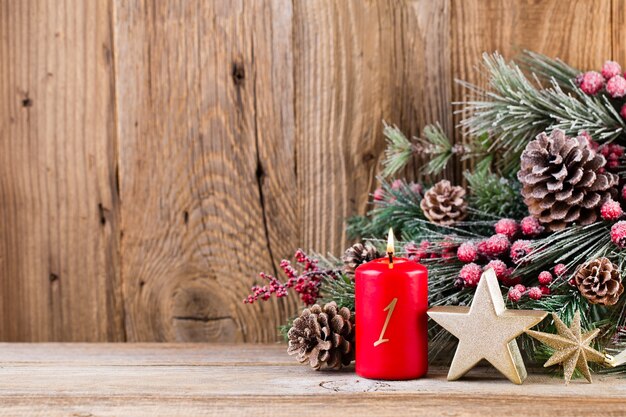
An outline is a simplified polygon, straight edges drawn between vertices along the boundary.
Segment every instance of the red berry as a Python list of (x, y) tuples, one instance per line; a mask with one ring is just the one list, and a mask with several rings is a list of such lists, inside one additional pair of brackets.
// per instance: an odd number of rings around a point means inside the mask
[(566, 273), (566, 266), (562, 263), (555, 265), (555, 267), (553, 269), (555, 275), (560, 277)]
[(549, 284), (552, 280), (553, 278), (550, 272), (548, 271), (543, 271), (539, 274), (538, 279), (539, 283), (543, 285), (545, 285)]
[(383, 189), (382, 188), (378, 188), (374, 191), (373, 196), (374, 200), (376, 201), (380, 201), (384, 200), (385, 196), (385, 193)]
[(609, 198), (601, 207), (600, 213), (603, 219), (609, 221), (613, 221), (619, 219), (623, 215), (623, 211), (619, 203)]
[(514, 288), (518, 291), (522, 293), (526, 292), (526, 288), (525, 286), (521, 284), (516, 284)]
[(544, 228), (537, 219), (531, 216), (527, 216), (522, 220), (520, 224), (521, 228), (523, 234), (527, 236), (536, 236), (540, 234), (544, 231)]
[(425, 256), (425, 252), (419, 249), (419, 247), (413, 242), (408, 242), (408, 243), (404, 245), (403, 249), (406, 254), (408, 259), (417, 262), (421, 261)]
[(606, 89), (610, 96), (614, 98), (618, 98), (623, 97), (626, 93), (626, 80), (622, 75), (617, 75), (608, 80), (606, 85)]
[(618, 62), (608, 60), (603, 64), (601, 72), (602, 76), (606, 79), (610, 79), (616, 75), (620, 75), (622, 71), (621, 67)]
[(550, 295), (551, 291), (549, 287), (545, 286), (541, 286), (539, 287), (543, 295)]
[(467, 242), (462, 244), (461, 244), (457, 250), (457, 256), (460, 261), (467, 263), (472, 262), (476, 260), (478, 254), (476, 246), (472, 243)]
[(401, 189), (403, 185), (403, 181), (399, 179), (397, 179), (392, 182), (391, 187), (394, 191), (395, 189), (396, 191)]
[(590, 95), (594, 95), (600, 91), (603, 87), (605, 81), (601, 74), (595, 71), (590, 71), (583, 74), (580, 83), (580, 87), (582, 91), (586, 94)]
[(522, 293), (513, 287), (509, 289), (508, 295), (508, 299), (514, 302), (518, 302), (521, 298), (522, 297)]
[(517, 222), (515, 220), (506, 218), (498, 221), (495, 225), (495, 232), (498, 234), (504, 234), (507, 238), (512, 239), (517, 233), (519, 229)]
[(484, 270), (493, 269), (499, 281), (507, 278), (510, 276), (510, 270), (504, 262), (500, 260), (491, 260), (484, 268)]
[(409, 186), (410, 190), (415, 194), (419, 195), (423, 195), (423, 186), (421, 185), (423, 184), (411, 182)]
[(510, 243), (507, 237), (503, 234), (497, 234), (490, 237), (485, 243), (485, 251), (486, 255), (492, 257), (496, 257), (508, 251), (510, 247)]
[(539, 287), (533, 287), (528, 290), (528, 297), (534, 300), (540, 300), (543, 294), (542, 291)]
[(626, 248), (626, 221), (619, 221), (612, 226), (611, 231), (611, 241), (621, 248)]
[(510, 256), (514, 263), (520, 263), (526, 256), (532, 252), (531, 243), (529, 240), (517, 240), (512, 244), (510, 252)]
[(470, 263), (463, 266), (459, 274), (459, 277), (464, 280), (465, 285), (469, 287), (473, 287), (477, 286), (482, 274), (482, 268), (478, 265), (474, 263)]
[(477, 244), (477, 248), (479, 255), (483, 256), (487, 256), (487, 252), (486, 241), (482, 241)]
[(509, 268), (508, 272), (509, 276), (505, 277), (502, 281), (502, 284), (508, 286), (514, 286), (520, 283), (521, 281), (521, 276), (511, 277), (510, 274), (512, 274), (513, 270), (513, 268)]

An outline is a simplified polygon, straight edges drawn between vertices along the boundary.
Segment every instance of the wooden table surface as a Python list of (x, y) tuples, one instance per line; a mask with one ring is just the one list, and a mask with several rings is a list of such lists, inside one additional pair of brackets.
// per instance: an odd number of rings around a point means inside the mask
[(462, 381), (446, 382), (444, 369), (433, 369), (427, 378), (413, 381), (395, 382), (366, 380), (355, 375), (351, 368), (337, 372), (314, 372), (285, 354), (285, 345), (126, 344), (0, 344), (0, 416), (156, 416), (165, 415), (198, 416), (249, 415), (260, 416), (338, 416), (357, 417), (386, 415), (403, 416), (495, 416), (512, 415), (622, 416), (626, 414), (626, 380), (607, 376), (595, 376), (595, 383), (591, 385), (578, 380), (565, 387), (560, 379), (532, 373), (522, 386), (513, 385), (487, 368), (474, 370)]

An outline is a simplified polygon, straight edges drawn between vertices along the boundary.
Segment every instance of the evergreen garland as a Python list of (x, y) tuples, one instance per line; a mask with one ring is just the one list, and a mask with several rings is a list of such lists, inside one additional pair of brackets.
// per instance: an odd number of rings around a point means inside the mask
[[(397, 127), (385, 124), (384, 131), (387, 143), (379, 187), (372, 195), (371, 207), (367, 214), (347, 219), (347, 230), (350, 238), (365, 240), (383, 250), (385, 243), (381, 239), (391, 227), (401, 239), (397, 253), (426, 265), (429, 271), (429, 302), (431, 306), (468, 305), (472, 302), (475, 286), (485, 268), (493, 268), (501, 283), (502, 295), (510, 309), (533, 309), (555, 312), (568, 325), (579, 311), (584, 329), (601, 329), (596, 348), (613, 353), (626, 351), (626, 295), (611, 293), (613, 305), (596, 304), (599, 294), (581, 292), (573, 279), (581, 267), (591, 260), (605, 258), (612, 274), (616, 267), (623, 277), (626, 273), (626, 220), (622, 207), (626, 200), (623, 181), (607, 195), (616, 199), (603, 202), (599, 220), (584, 226), (568, 223), (564, 230), (548, 233), (538, 219), (530, 217), (517, 178), (522, 152), (538, 134), (559, 129), (569, 136), (578, 136), (583, 130), (588, 140), (585, 146), (605, 157), (604, 165), (579, 174), (591, 176), (603, 169), (626, 177), (624, 146), (626, 142), (626, 80), (617, 78), (614, 86), (604, 85), (592, 91), (584, 83), (584, 74), (562, 61), (525, 50), (517, 61), (507, 62), (499, 53), (483, 54), (483, 68), (489, 80), (487, 89), (459, 80), (472, 98), (460, 103), (464, 117), (459, 125), (470, 142), (459, 145), (452, 142), (437, 124), (426, 126), (419, 138), (408, 139)], [(415, 155), (427, 161), (422, 168), (422, 174), (441, 174), (452, 158), (478, 160), (475, 169), (464, 174), (468, 187), (463, 205), (463, 220), (445, 226), (428, 221), (421, 208), (424, 193), (431, 185), (386, 179), (400, 172)], [(354, 312), (354, 290), (353, 269), (345, 270), (339, 257), (316, 255), (308, 257), (298, 250), (296, 257), (305, 269), (302, 278), (320, 302), (334, 301)], [(455, 338), (435, 324), (429, 323), (430, 360), (446, 355)], [(280, 263), (290, 280), (285, 285), (270, 275), (270, 287), (254, 287), (258, 296), (268, 295), (274, 287), (283, 297), (287, 287), (299, 277), (287, 261)], [(523, 354), (536, 361), (544, 361), (552, 352), (529, 337), (521, 337)], [(600, 79), (613, 70), (613, 77), (623, 77), (618, 64), (610, 62), (606, 71), (589, 75), (590, 79)], [(428, 194), (425, 210), (440, 209), (436, 198), (447, 201), (444, 192)], [(559, 192), (558, 181), (548, 183), (554, 190), (537, 189), (538, 196)], [(540, 326), (541, 331), (554, 332), (554, 323), (546, 319)], [(558, 173), (538, 165), (537, 173), (560, 177)], [(626, 364), (611, 371), (626, 373)], [(301, 299), (311, 300), (306, 292)], [(598, 188), (614, 186), (598, 184)], [(546, 201), (547, 207), (556, 202)]]

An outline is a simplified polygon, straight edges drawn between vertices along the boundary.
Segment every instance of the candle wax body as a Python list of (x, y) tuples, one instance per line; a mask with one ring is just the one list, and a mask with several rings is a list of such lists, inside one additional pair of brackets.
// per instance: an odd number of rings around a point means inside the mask
[(393, 380), (416, 379), (426, 374), (428, 367), (428, 333), (427, 329), (428, 285), (427, 269), (422, 265), (404, 258), (394, 258), (392, 270), (389, 266), (389, 258), (381, 258), (359, 266), (355, 272), (356, 339), (356, 373), (364, 378)]

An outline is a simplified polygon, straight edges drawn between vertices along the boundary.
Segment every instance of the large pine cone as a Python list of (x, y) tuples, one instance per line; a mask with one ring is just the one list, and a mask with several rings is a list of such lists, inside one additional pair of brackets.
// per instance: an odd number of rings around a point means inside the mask
[(580, 267), (576, 273), (575, 277), (575, 281), (581, 294), (593, 304), (612, 305), (616, 304), (624, 290), (619, 272), (618, 267), (605, 257), (603, 257), (588, 262)]
[(344, 307), (338, 310), (336, 302), (329, 302), (323, 308), (316, 304), (304, 310), (299, 318), (295, 319), (288, 333), (289, 344), (288, 349), (288, 355), (296, 355), (300, 363), (308, 362), (312, 368), (318, 370), (325, 364), (330, 368), (338, 369), (351, 363), (354, 358), (354, 321), (348, 308)]
[(570, 224), (587, 225), (597, 220), (600, 207), (606, 200), (615, 195), (618, 178), (615, 174), (600, 170), (606, 163), (605, 157), (591, 149), (587, 139), (581, 136), (574, 138), (567, 137), (562, 130), (555, 129), (549, 136), (544, 133), (539, 134), (536, 139), (528, 143), (521, 156), (521, 168), (517, 176), (523, 186), (521, 193), (531, 215), (536, 218), (550, 231), (560, 230)]
[(436, 224), (447, 226), (451, 225), (458, 221), (464, 219), (467, 214), (467, 204), (464, 198), (466, 192), (461, 186), (452, 186), (448, 180), (441, 180), (426, 192), (420, 204), (420, 206), (425, 216), (432, 222)]
[(347, 249), (342, 257), (344, 264), (344, 271), (348, 274), (353, 275), (356, 268), (362, 264), (382, 257), (382, 255), (373, 245), (358, 243)]

